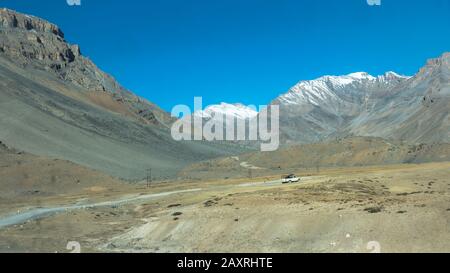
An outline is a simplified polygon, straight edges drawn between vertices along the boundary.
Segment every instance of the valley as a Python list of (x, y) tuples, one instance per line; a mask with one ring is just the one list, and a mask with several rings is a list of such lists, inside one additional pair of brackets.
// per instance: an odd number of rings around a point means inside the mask
[[(179, 117), (174, 117), (154, 103), (135, 94), (121, 85), (84, 55), (79, 45), (69, 43), (60, 27), (43, 19), (4, 8), (0, 10), (0, 252), (63, 253), (73, 251), (68, 242), (79, 244), (82, 252), (151, 253), (289, 253), (450, 252), (450, 52), (428, 60), (414, 75), (406, 76), (391, 71), (375, 77), (363, 71), (344, 75), (327, 75), (311, 80), (303, 80), (266, 104), (280, 106), (279, 129), (269, 134), (280, 141), (278, 150), (267, 152), (260, 151), (261, 141), (210, 141), (202, 134), (197, 141), (177, 141), (171, 130)], [(223, 103), (193, 113), (191, 117), (213, 122), (217, 115), (229, 116), (245, 125), (263, 115), (242, 103)], [(291, 174), (300, 177), (299, 183), (282, 183), (282, 177)], [(151, 90), (147, 94), (150, 99), (161, 90)]]

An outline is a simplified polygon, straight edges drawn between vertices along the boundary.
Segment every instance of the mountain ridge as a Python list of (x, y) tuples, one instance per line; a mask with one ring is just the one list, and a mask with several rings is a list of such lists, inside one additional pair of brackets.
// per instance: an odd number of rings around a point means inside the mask
[(194, 162), (237, 153), (245, 149), (241, 147), (215, 143), (185, 142), (178, 142), (171, 137), (169, 129), (173, 121), (169, 114), (150, 102), (133, 94), (100, 69), (90, 60), (82, 56), (78, 46), (69, 45), (64, 39), (62, 31), (53, 24), (43, 20), (8, 10), (0, 9), (0, 114), (0, 141), (10, 147), (30, 154), (47, 158), (67, 160), (82, 166), (108, 174), (112, 176), (129, 180), (142, 179), (151, 167), (154, 179), (162, 180), (175, 177), (177, 172), (185, 166)]
[[(432, 59), (414, 76), (405, 76), (392, 72), (387, 72), (383, 75), (374, 77), (366, 73), (354, 73), (342, 76), (325, 76), (312, 81), (301, 81), (287, 92), (274, 100), (272, 104), (280, 106), (281, 116), (280, 124), (282, 137), (285, 143), (309, 143), (347, 136), (360, 136), (381, 137), (389, 139), (411, 141), (412, 143), (449, 142), (450, 127), (448, 123), (448, 99), (442, 99), (442, 105), (438, 105), (432, 97), (441, 92), (429, 91), (433, 89), (439, 90), (448, 88), (449, 82), (449, 53), (445, 53), (438, 58)], [(442, 116), (435, 127), (441, 127), (438, 133), (434, 128), (412, 127), (414, 123), (427, 123), (421, 121), (420, 111), (426, 114), (433, 110), (435, 115)]]
[[(97, 67), (92, 61), (82, 55), (79, 46), (67, 44), (61, 29), (45, 20), (2, 9), (0, 15), (0, 123), (0, 140), (13, 148), (37, 155), (68, 160), (122, 178), (142, 178), (146, 168), (154, 168), (159, 177), (169, 177), (185, 166), (195, 162), (228, 155), (234, 155), (253, 148), (252, 144), (236, 145), (222, 143), (190, 142), (177, 142), (171, 137), (169, 128), (174, 120), (164, 111), (152, 103), (135, 95)], [(352, 136), (375, 137), (419, 143), (449, 142), (450, 130), (450, 53), (445, 53), (438, 58), (432, 59), (415, 75), (410, 77), (391, 72), (375, 77), (361, 71), (342, 76), (325, 76), (312, 81), (302, 81), (270, 103), (280, 105), (280, 136), (283, 144), (313, 143)], [(219, 107), (209, 107), (210, 117), (213, 111), (244, 110), (232, 113), (237, 117), (248, 117), (256, 114), (245, 106), (222, 103)]]
[[(137, 96), (122, 86), (110, 75), (101, 70), (88, 58), (82, 55), (80, 45), (70, 44), (65, 40), (63, 31), (56, 25), (37, 17), (26, 15), (7, 9), (0, 9), (0, 52), (12, 62), (22, 67), (30, 67), (52, 73), (60, 79), (81, 88), (91, 96), (109, 96), (111, 101), (120, 106), (141, 122), (156, 124), (169, 127), (173, 120), (168, 113), (146, 99)], [(90, 99), (95, 104), (104, 107), (103, 103), (98, 103), (98, 99)], [(109, 110), (116, 109), (110, 106)]]

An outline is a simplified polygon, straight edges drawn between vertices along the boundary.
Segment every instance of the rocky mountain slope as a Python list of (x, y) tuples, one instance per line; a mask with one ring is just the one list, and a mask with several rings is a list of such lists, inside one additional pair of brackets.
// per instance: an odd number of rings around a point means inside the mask
[(198, 161), (239, 152), (240, 148), (212, 143), (177, 142), (172, 139), (168, 128), (172, 121), (169, 115), (150, 102), (136, 96), (122, 87), (111, 77), (97, 68), (90, 60), (82, 56), (78, 46), (68, 44), (64, 39), (63, 32), (56, 26), (41, 19), (2, 9), (0, 15), (0, 139), (10, 147), (36, 155), (67, 160), (117, 177), (129, 179), (139, 179), (146, 176), (146, 170), (151, 168), (154, 179), (162, 179), (174, 176), (179, 170), (188, 164)]
[(445, 53), (441, 57), (429, 60), (426, 65), (415, 76), (396, 87), (379, 99), (376, 102), (368, 111), (361, 113), (359, 117), (348, 124), (344, 131), (354, 135), (367, 135), (408, 141), (414, 143), (421, 143), (450, 142), (450, 53)]
[(413, 77), (401, 76), (391, 71), (381, 76), (375, 77), (363, 72), (342, 76), (325, 76), (315, 80), (301, 82), (276, 99), (271, 103), (280, 106), (280, 116), (281, 136), (285, 142), (311, 143), (331, 138), (355, 135), (360, 136), (373, 136), (413, 142), (449, 142), (450, 125), (449, 120), (449, 98), (450, 83), (449, 79), (450, 59), (450, 53), (446, 53), (439, 58), (430, 60), (424, 68)]
[(102, 71), (89, 59), (83, 56), (79, 45), (71, 45), (66, 42), (62, 30), (57, 26), (39, 18), (22, 14), (6, 9), (0, 9), (0, 51), (2, 55), (21, 67), (26, 68), (31, 68), (47, 72), (66, 82), (79, 88), (89, 96), (92, 102), (113, 111), (134, 117), (142, 122), (167, 125), (172, 121), (169, 115), (153, 104), (142, 98), (138, 97), (123, 87), (109, 75)]

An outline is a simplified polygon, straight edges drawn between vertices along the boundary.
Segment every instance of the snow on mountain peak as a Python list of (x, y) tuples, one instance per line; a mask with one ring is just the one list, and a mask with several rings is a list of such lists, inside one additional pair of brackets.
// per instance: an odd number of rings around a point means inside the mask
[(397, 73), (392, 71), (387, 71), (389, 72), (386, 72), (384, 76), (387, 77), (396, 78), (400, 78), (407, 79), (412, 77), (410, 76), (401, 75)]
[(205, 110), (197, 112), (194, 115), (209, 119), (214, 117), (216, 115), (223, 115), (227, 117), (234, 117), (240, 119), (248, 119), (256, 117), (258, 114), (256, 107), (246, 106), (242, 104), (238, 103), (234, 104), (224, 103), (224, 102), (220, 104), (208, 106)]
[(337, 76), (325, 76), (312, 80), (300, 82), (289, 90), (289, 92), (279, 97), (277, 100), (283, 104), (300, 104), (305, 103), (318, 106), (323, 104), (324, 101), (334, 102), (338, 103), (341, 101), (340, 97), (341, 93), (354, 92), (369, 90), (371, 86), (382, 84), (388, 86), (397, 84), (401, 81), (411, 78), (391, 71), (379, 76), (375, 77), (366, 72), (357, 72), (345, 75)]
[(312, 86), (319, 87), (324, 87), (328, 85), (332, 85), (334, 87), (342, 87), (356, 82), (367, 81), (371, 81), (377, 79), (369, 74), (365, 72), (350, 73), (352, 74), (338, 76), (330, 75), (324, 76), (314, 80), (305, 81), (301, 81), (297, 86), (302, 87)]
[(357, 80), (365, 80), (365, 79), (369, 80), (373, 80), (376, 78), (366, 72), (355, 72), (357, 73), (352, 73), (347, 75), (347, 77), (353, 78)]

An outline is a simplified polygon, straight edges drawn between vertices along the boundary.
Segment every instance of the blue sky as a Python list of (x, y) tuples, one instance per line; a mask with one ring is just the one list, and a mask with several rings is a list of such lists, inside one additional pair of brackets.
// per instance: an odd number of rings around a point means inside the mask
[(427, 60), (450, 50), (450, 0), (382, 0), (382, 6), (369, 6), (365, 0), (137, 0), (83, 0), (80, 7), (67, 6), (66, 0), (0, 0), (0, 5), (47, 19), (59, 25), (64, 31), (69, 42), (80, 44), (83, 54), (89, 57), (101, 68), (115, 77), (128, 89), (156, 103), (168, 111), (176, 104), (193, 105), (193, 96), (203, 96), (205, 105), (222, 102), (241, 102), (245, 104), (266, 104), (301, 80), (312, 79), (325, 74), (339, 75), (359, 71), (366, 71), (376, 76), (390, 70), (405, 74), (414, 74)]

